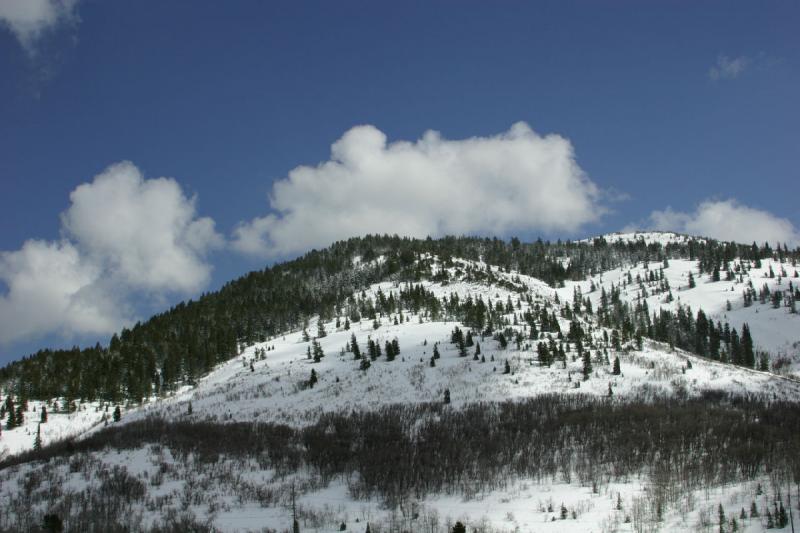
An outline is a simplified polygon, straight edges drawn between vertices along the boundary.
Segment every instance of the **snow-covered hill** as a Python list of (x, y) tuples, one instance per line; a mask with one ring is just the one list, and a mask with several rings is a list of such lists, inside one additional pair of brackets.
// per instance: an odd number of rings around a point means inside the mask
[[(800, 383), (791, 375), (799, 361), (800, 317), (786, 308), (757, 303), (745, 308), (741, 291), (750, 286), (781, 292), (797, 280), (795, 267), (766, 260), (759, 269), (751, 265), (733, 280), (712, 282), (709, 275), (698, 275), (696, 261), (676, 260), (630, 265), (556, 288), (536, 279), (476, 262), (456, 259), (449, 268), (449, 282), (423, 281), (419, 284), (438, 298), (478, 299), (505, 310), (505, 317), (520, 343), (509, 337), (507, 347), (498, 340), (472, 331), (473, 344), (466, 348), (466, 357), (450, 339), (455, 328), (470, 331), (463, 323), (431, 319), (427, 311), (409, 311), (348, 323), (336, 318), (320, 324), (313, 318), (305, 331), (293, 331), (244, 348), (238, 358), (223, 364), (192, 387), (187, 385), (167, 397), (123, 407), (120, 422), (111, 422), (112, 406), (94, 402), (80, 403), (72, 413), (59, 412), (60, 398), (47, 403), (30, 401), (23, 426), (2, 432), (0, 448), (5, 456), (33, 448), (38, 432), (42, 443), (92, 434), (101, 429), (155, 416), (174, 421), (267, 422), (299, 427), (315, 423), (322, 413), (373, 410), (389, 404), (439, 403), (447, 396), (454, 409), (476, 402), (529, 398), (549, 393), (588, 394), (620, 401), (699, 396), (713, 390), (787, 400), (800, 399)], [(780, 375), (708, 360), (647, 339), (639, 351), (632, 341), (616, 351), (607, 341), (610, 332), (598, 326), (590, 314), (580, 318), (588, 334), (583, 344), (591, 354), (591, 371), (585, 376), (585, 364), (574, 343), (564, 338), (571, 321), (559, 314), (559, 302), (571, 302), (577, 291), (598, 306), (603, 291), (619, 287), (621, 298), (633, 303), (646, 301), (650, 310), (688, 306), (736, 326), (749, 322), (757, 347), (770, 353), (772, 361), (786, 360)], [(643, 480), (607, 485), (599, 492), (572, 482), (544, 486), (521, 480), (469, 501), (453, 496), (429, 497), (418, 502), (420, 512), (437, 513), (440, 525), (449, 517), (475, 524), (485, 520), (486, 531), (631, 531), (617, 505), (634, 506), (647, 488)], [(342, 521), (358, 532), (365, 521), (389, 523), (396, 518), (376, 501), (349, 498), (346, 483), (339, 481), (304, 491), (299, 500), (315, 531), (328, 531)], [(229, 498), (208, 488), (215, 496), (183, 507), (221, 530), (256, 530), (285, 524), (286, 508)], [(129, 474), (147, 481), (173, 472), (172, 481), (146, 488), (151, 498), (177, 496), (187, 489), (176, 470), (160, 465), (178, 463), (166, 449), (140, 448), (127, 452), (107, 451), (86, 459), (100, 470), (125, 465)], [(722, 498), (733, 513), (757, 491), (756, 483), (706, 491), (702, 503), (682, 514), (674, 510), (664, 519), (668, 530), (684, 530)], [(564, 335), (540, 332), (531, 340), (529, 327), (521, 317), (527, 312), (543, 309), (554, 314)], [(366, 370), (352, 352), (353, 339), (364, 353), (370, 340), (382, 347), (396, 340), (400, 353), (390, 362), (383, 353)], [(27, 465), (3, 472), (0, 498), (10, 499), (39, 467)], [(552, 340), (565, 348), (566, 359), (545, 367), (538, 363), (536, 344)], [(92, 482), (78, 479), (68, 464), (50, 469), (48, 475), (76, 491)], [(608, 235), (605, 240), (643, 240), (664, 244), (685, 238), (674, 234), (649, 233)], [(268, 486), (285, 486), (284, 477), (249, 464), (248, 480)], [(371, 286), (361, 295), (367, 299), (395, 295), (404, 285), (385, 281)], [(465, 271), (492, 269), (492, 282), (469, 281)], [(575, 520), (552, 522), (562, 502)], [(309, 357), (313, 343), (318, 343), (324, 355), (318, 362)], [(157, 515), (142, 506), (140, 519), (145, 525)], [(756, 522), (743, 522), (739, 530), (759, 531)], [(48, 422), (38, 424), (42, 406), (48, 407)], [(613, 362), (618, 356), (621, 373), (614, 374)], [(435, 346), (441, 357), (432, 360)], [(696, 285), (689, 289), (690, 272)]]

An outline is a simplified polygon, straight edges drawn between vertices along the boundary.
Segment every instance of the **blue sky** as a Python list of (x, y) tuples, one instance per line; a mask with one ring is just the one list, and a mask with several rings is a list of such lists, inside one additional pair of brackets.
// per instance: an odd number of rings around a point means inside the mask
[[(398, 233), (448, 232), (574, 238), (631, 227), (656, 227), (742, 240), (798, 241), (800, 206), (797, 200), (800, 106), (800, 5), (789, 2), (507, 2), (106, 2), (86, 0), (10, 0), (0, 3), (0, 307), (0, 359), (8, 360), (45, 345), (105, 342), (113, 329), (252, 270), (339, 237), (396, 227)], [(344, 181), (351, 205), (372, 205), (347, 218), (331, 199)], [(468, 189), (456, 206), (437, 202), (441, 190)], [(134, 229), (106, 232), (119, 212), (131, 213), (121, 224)], [(475, 221), (475, 205), (499, 207)], [(170, 237), (163, 244), (146, 238), (162, 231)], [(425, 180), (400, 186), (417, 171)], [(441, 136), (418, 143), (429, 129)], [(379, 198), (384, 189), (393, 201)]]

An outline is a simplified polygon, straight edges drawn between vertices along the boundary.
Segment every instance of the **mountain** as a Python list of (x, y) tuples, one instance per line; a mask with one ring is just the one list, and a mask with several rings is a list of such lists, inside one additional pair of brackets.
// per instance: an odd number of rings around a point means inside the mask
[(684, 530), (718, 522), (722, 504), (725, 530), (758, 531), (784, 502), (798, 464), (800, 318), (795, 311), (800, 251), (655, 232), (607, 235), (576, 242), (525, 242), (475, 238), (413, 239), (375, 235), (346, 241), (247, 276), (114, 336), (108, 345), (79, 350), (44, 350), (2, 368), (4, 430), (0, 530), (30, 530), (41, 526), (47, 514), (75, 530), (113, 530), (124, 525), (135, 530), (290, 530), (293, 498), (304, 531), (365, 530), (451, 531), (457, 519), (479, 531), (607, 531)]

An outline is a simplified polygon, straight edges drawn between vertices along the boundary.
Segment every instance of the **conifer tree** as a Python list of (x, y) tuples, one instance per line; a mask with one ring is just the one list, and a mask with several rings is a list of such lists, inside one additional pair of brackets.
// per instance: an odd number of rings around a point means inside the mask
[(313, 369), (311, 369), (311, 372), (308, 384), (310, 388), (313, 388), (314, 386), (318, 381), (317, 372)]
[(40, 450), (42, 446), (41, 433), (41, 422), (38, 426), (37, 424), (37, 430), (33, 445), (33, 449), (36, 451)]
[(351, 350), (354, 355), (354, 360), (357, 360), (361, 358), (361, 352), (354, 332), (351, 336), (350, 347)]
[(616, 356), (613, 363), (613, 367), (612, 374), (615, 375), (619, 375), (621, 374), (620, 361), (618, 356)]
[(450, 396), (450, 392), (449, 389), (445, 389), (444, 394), (444, 404), (449, 404), (451, 400)]
[(17, 427), (17, 421), (15, 403), (12, 395), (10, 393), (6, 399), (5, 403), (6, 411), (8, 414), (8, 416), (6, 424), (6, 428), (10, 430)]
[(583, 368), (583, 375), (584, 381), (588, 380), (593, 370), (589, 351), (584, 351), (582, 356)]
[(114, 410), (113, 413), (113, 421), (118, 423), (121, 419), (121, 411), (119, 405), (117, 405)]
[(41, 410), (40, 419), (40, 423), (46, 423), (48, 419), (48, 417), (46, 405), (42, 405)]
[(744, 323), (742, 329), (741, 344), (742, 348), (743, 364), (748, 367), (752, 368), (755, 367), (755, 357), (753, 345), (753, 340), (752, 340), (748, 324)]

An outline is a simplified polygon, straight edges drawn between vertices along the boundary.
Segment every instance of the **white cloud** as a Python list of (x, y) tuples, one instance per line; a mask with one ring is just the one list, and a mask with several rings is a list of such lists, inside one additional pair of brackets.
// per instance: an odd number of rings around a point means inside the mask
[(777, 217), (769, 212), (745, 206), (731, 199), (722, 201), (706, 201), (700, 204), (693, 213), (676, 212), (669, 207), (662, 211), (653, 211), (650, 216), (650, 229), (666, 230), (748, 244), (755, 242), (759, 243), (768, 242), (773, 245), (785, 243), (792, 247), (800, 245), (800, 233), (788, 219)]
[(201, 289), (209, 281), (211, 266), (202, 259), (207, 251), (222, 244), (222, 238), (214, 229), (213, 219), (196, 217), (194, 199), (185, 197), (175, 179), (162, 178), (146, 180), (133, 164), (125, 162), (111, 166), (88, 183), (79, 186), (71, 194), (71, 205), (62, 215), (63, 238), (60, 242), (27, 241), (20, 250), (0, 253), (0, 279), (7, 287), (6, 294), (0, 294), (0, 341), (5, 343), (48, 333), (59, 333), (67, 337), (79, 334), (110, 333), (133, 319), (129, 296), (135, 292), (158, 297), (168, 292), (190, 293)]
[(207, 283), (210, 275), (210, 266), (199, 259), (209, 249), (222, 244), (222, 239), (214, 230), (214, 222), (208, 218), (195, 219), (194, 200), (185, 198), (176, 180), (165, 178), (145, 180), (139, 170), (128, 161), (110, 167), (89, 183), (80, 185), (70, 194), (71, 206), (62, 216), (62, 223), (65, 230), (92, 262), (111, 272), (121, 281), (132, 286), (157, 291), (161, 290), (196, 291)]
[(559, 135), (539, 136), (526, 123), (517, 123), (509, 131), (490, 137), (478, 137), (461, 140), (448, 140), (429, 130), (417, 141), (387, 143), (386, 135), (371, 125), (351, 128), (331, 146), (331, 159), (314, 167), (299, 166), (273, 185), (270, 202), (273, 212), (239, 225), (234, 231), (234, 247), (242, 252), (267, 257), (286, 255), (328, 245), (335, 240), (368, 233), (386, 233), (420, 237), (454, 234), (506, 234), (517, 231), (574, 231), (599, 218), (606, 211), (599, 203), (600, 192), (577, 165), (571, 143)]
[(735, 79), (740, 75), (751, 65), (752, 61), (748, 56), (742, 56), (731, 58), (723, 55), (718, 57), (716, 64), (709, 68), (708, 75), (711, 80), (716, 81), (726, 79)]
[(15, 36), (26, 51), (31, 54), (35, 53), (36, 43), (46, 31), (50, 30), (60, 24), (77, 20), (75, 10), (78, 0), (1, 0), (0, 5), (0, 24), (6, 25)]

